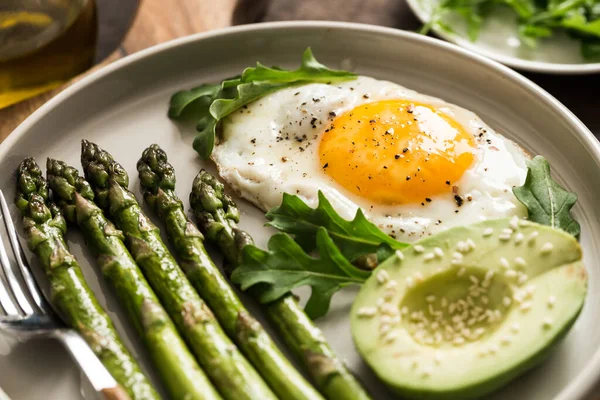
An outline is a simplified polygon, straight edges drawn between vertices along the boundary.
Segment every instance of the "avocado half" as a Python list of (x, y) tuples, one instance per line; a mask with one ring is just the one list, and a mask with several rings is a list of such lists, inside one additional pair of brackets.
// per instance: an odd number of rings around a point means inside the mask
[(552, 347), (564, 336), (575, 321), (583, 305), (587, 288), (587, 273), (581, 261), (581, 248), (575, 238), (563, 231), (514, 218), (487, 221), (473, 225), (453, 228), (415, 243), (384, 262), (364, 284), (355, 301), (351, 313), (351, 325), (354, 342), (362, 357), (383, 382), (395, 392), (406, 398), (423, 399), (470, 399), (480, 397), (502, 386), (542, 361)]

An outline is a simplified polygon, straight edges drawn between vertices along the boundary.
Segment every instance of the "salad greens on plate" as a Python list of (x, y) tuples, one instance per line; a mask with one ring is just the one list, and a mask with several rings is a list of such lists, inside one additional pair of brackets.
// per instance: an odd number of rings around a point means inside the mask
[(435, 10), (429, 21), (420, 32), (425, 33), (434, 26), (444, 31), (453, 32), (452, 27), (440, 20), (446, 13), (455, 13), (463, 17), (467, 24), (467, 32), (470, 40), (475, 41), (478, 37), (483, 23), (488, 16), (502, 7), (512, 9), (519, 24), (519, 35), (524, 42), (533, 48), (538, 40), (551, 37), (557, 29), (565, 30), (572, 37), (579, 40), (581, 44), (581, 52), (585, 59), (592, 61), (600, 61), (600, 2), (595, 0), (443, 0)]

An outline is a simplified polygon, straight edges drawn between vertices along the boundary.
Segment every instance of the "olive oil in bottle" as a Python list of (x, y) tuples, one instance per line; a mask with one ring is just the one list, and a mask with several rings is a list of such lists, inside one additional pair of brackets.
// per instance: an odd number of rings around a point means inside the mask
[(87, 69), (93, 64), (97, 31), (96, 10), (94, 0), (0, 0), (0, 109), (54, 88)]

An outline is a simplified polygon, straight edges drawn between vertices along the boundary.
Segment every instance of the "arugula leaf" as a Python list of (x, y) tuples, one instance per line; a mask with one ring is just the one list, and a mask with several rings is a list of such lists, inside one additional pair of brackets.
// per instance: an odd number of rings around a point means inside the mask
[(197, 88), (176, 93), (172, 96), (169, 111), (169, 117), (176, 119), (181, 117), (186, 109), (193, 104), (199, 105), (197, 116), (199, 121), (196, 127), (198, 134), (194, 141), (193, 148), (205, 159), (209, 158), (213, 149), (219, 121), (241, 107), (278, 90), (300, 84), (312, 82), (329, 83), (355, 79), (356, 75), (347, 71), (329, 69), (315, 59), (310, 48), (307, 48), (303, 54), (301, 66), (296, 70), (290, 71), (277, 68), (270, 68), (258, 63), (256, 67), (245, 68), (241, 76), (225, 80), (219, 85), (202, 85)]
[(581, 46), (581, 50), (584, 57), (589, 60), (593, 60), (600, 61), (600, 40), (583, 40)]
[(310, 207), (297, 196), (284, 193), (281, 205), (273, 208), (267, 212), (266, 217), (270, 220), (267, 225), (272, 226), (281, 231), (292, 235), (296, 241), (305, 251), (310, 252), (316, 248), (316, 235), (320, 229), (325, 229), (345, 257), (352, 263), (362, 256), (372, 254), (376, 254), (379, 263), (390, 256), (394, 251), (408, 246), (408, 244), (397, 241), (383, 232), (375, 225), (366, 219), (362, 211), (358, 209), (353, 221), (347, 221), (339, 216), (323, 193), (318, 191), (318, 206), (314, 209)]
[(528, 171), (524, 185), (520, 187), (514, 187), (513, 192), (519, 201), (527, 207), (529, 215), (528, 220), (560, 229), (578, 238), (580, 232), (580, 224), (571, 217), (570, 210), (577, 201), (577, 195), (566, 190), (551, 178), (550, 167), (546, 159), (541, 156), (536, 156), (534, 159), (527, 162)]
[(270, 238), (267, 252), (252, 245), (244, 246), (242, 264), (232, 273), (232, 281), (241, 285), (241, 289), (245, 290), (257, 284), (266, 284), (259, 298), (259, 302), (266, 303), (276, 300), (293, 289), (304, 286), (310, 286), (312, 290), (305, 309), (310, 318), (315, 319), (324, 315), (328, 312), (333, 294), (345, 286), (362, 283), (370, 276), (370, 272), (359, 269), (350, 264), (338, 249), (325, 228), (319, 228), (316, 235), (316, 246), (319, 253), (319, 258), (310, 257), (289, 235), (282, 233), (276, 234)]
[(185, 109), (193, 103), (197, 101), (204, 101), (210, 104), (216, 97), (221, 89), (221, 85), (215, 84), (204, 84), (200, 86), (189, 90), (176, 92), (171, 98), (168, 113), (168, 117), (175, 119), (181, 117)]

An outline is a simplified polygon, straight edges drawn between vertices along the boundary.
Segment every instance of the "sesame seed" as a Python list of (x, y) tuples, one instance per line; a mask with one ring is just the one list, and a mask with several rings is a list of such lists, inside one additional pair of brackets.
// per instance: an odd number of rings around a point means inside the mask
[(517, 216), (513, 216), (510, 221), (509, 226), (514, 230), (516, 230), (518, 226), (519, 222), (519, 218)]
[(401, 314), (403, 315), (407, 315), (409, 311), (408, 307), (407, 306), (403, 306), (401, 309)]
[(520, 331), (520, 327), (519, 323), (516, 323), (516, 322), (512, 324), (510, 328), (511, 331), (516, 334), (517, 333)]
[(455, 252), (452, 254), (452, 258), (455, 260), (459, 260), (462, 261), (464, 257), (463, 256), (460, 252)]
[(470, 275), (469, 278), (474, 284), (478, 284), (479, 283), (479, 279), (475, 276), (474, 275)]
[(407, 287), (410, 288), (414, 287), (415, 283), (413, 278), (409, 276), (409, 277), (406, 278), (405, 282)]
[(430, 367), (424, 367), (422, 371), (422, 376), (424, 377), (428, 377), (430, 376), (432, 372)]
[(538, 236), (539, 236), (539, 232), (537, 231), (535, 231), (531, 233), (528, 238), (528, 242), (529, 244), (533, 244)]
[(390, 331), (391, 327), (390, 325), (386, 324), (381, 324), (379, 328), (379, 333), (382, 337), (383, 336), (388, 332)]
[(396, 253), (397, 258), (401, 260), (404, 260), (404, 255), (400, 250), (396, 250), (395, 255)]
[(369, 318), (374, 316), (377, 312), (377, 308), (373, 307), (360, 307), (357, 313), (358, 317), (365, 318)]
[(556, 302), (556, 297), (553, 295), (551, 295), (548, 297), (547, 304), (549, 308), (553, 308)]
[(510, 269), (505, 272), (505, 276), (509, 278), (513, 278), (517, 276), (518, 275), (516, 271)]
[(427, 261), (433, 260), (435, 256), (433, 253), (426, 253), (424, 256), (424, 260)]
[(510, 235), (506, 234), (502, 234), (498, 236), (501, 241), (508, 241), (510, 239)]
[(395, 289), (397, 286), (397, 281), (395, 280), (390, 280), (386, 283), (385, 288), (388, 289)]
[(499, 351), (499, 347), (496, 345), (494, 344), (489, 347), (489, 354), (495, 354)]
[(525, 288), (525, 291), (527, 295), (527, 297), (532, 297), (535, 291), (536, 287), (535, 285), (531, 284)]
[(509, 336), (503, 336), (500, 340), (501, 344), (506, 345), (510, 344), (512, 340)]
[(463, 337), (459, 336), (455, 337), (452, 343), (456, 346), (460, 346), (464, 344), (465, 343), (465, 339)]
[(420, 253), (424, 252), (425, 249), (424, 248), (422, 245), (416, 245), (414, 246), (414, 250), (416, 253)]
[(510, 268), (510, 265), (507, 259), (503, 257), (501, 257), (500, 260), (500, 265), (504, 268)]
[(385, 270), (379, 270), (376, 277), (379, 284), (383, 284), (387, 282), (389, 278), (389, 275), (387, 271)]
[(495, 275), (495, 271), (493, 270), (489, 270), (485, 275), (484, 279), (487, 281), (489, 281), (493, 279)]
[(419, 282), (423, 281), (424, 278), (422, 273), (420, 271), (416, 271), (418, 272), (415, 272), (414, 277), (417, 282)]
[(470, 238), (469, 237), (466, 241), (466, 243), (469, 248), (469, 250), (474, 250), (476, 247), (476, 245), (474, 241)]
[(391, 343), (396, 340), (399, 336), (399, 332), (396, 330), (395, 331), (391, 331), (384, 339), (386, 343)]
[(518, 278), (518, 283), (520, 284), (524, 284), (528, 279), (528, 275), (526, 274), (520, 274)]
[(553, 244), (549, 242), (547, 242), (541, 247), (540, 252), (543, 255), (549, 254), (553, 249)]
[(438, 247), (435, 247), (434, 250), (434, 255), (439, 258), (442, 258), (444, 255), (444, 253), (442, 249)]
[(395, 289), (387, 289), (384, 293), (383, 298), (388, 301), (392, 299), (395, 295), (396, 293)]
[(384, 303), (384, 299), (382, 298), (378, 298), (376, 302), (376, 306), (379, 308), (381, 308), (382, 307)]
[(444, 297), (442, 297), (441, 302), (441, 306), (442, 308), (446, 308), (448, 304), (448, 300)]
[(530, 222), (526, 220), (522, 219), (519, 220), (519, 225), (520, 227), (524, 227), (530, 225)]
[(485, 330), (483, 327), (479, 327), (475, 329), (474, 333), (476, 336), (480, 336), (484, 334)]
[(434, 355), (434, 359), (435, 363), (439, 365), (441, 362), (442, 358), (443, 358), (441, 353), (437, 351), (436, 351)]
[(383, 324), (390, 324), (391, 322), (391, 317), (388, 315), (382, 315), (379, 319), (380, 323)]
[(508, 307), (510, 306), (512, 301), (511, 300), (508, 296), (506, 296), (503, 298), (503, 302), (504, 306)]
[(520, 232), (519, 232), (515, 235), (514, 239), (514, 243), (516, 244), (520, 244), (524, 239), (524, 235)]
[(435, 302), (436, 298), (436, 296), (432, 295), (430, 295), (426, 297), (426, 301), (429, 303), (431, 303)]
[(532, 303), (528, 301), (527, 302), (523, 302), (520, 307), (521, 311), (526, 312), (530, 310), (532, 306)]
[(503, 234), (510, 235), (512, 235), (513, 231), (513, 229), (509, 228), (505, 228), (502, 230)]
[(520, 267), (524, 267), (527, 266), (527, 262), (521, 257), (516, 257), (514, 261), (516, 265)]
[(389, 303), (385, 303), (381, 308), (381, 313), (383, 314), (392, 315), (392, 316), (397, 314), (398, 312), (397, 308), (393, 305)]
[(553, 320), (551, 318), (547, 317), (546, 317), (543, 322), (543, 327), (547, 329), (551, 327), (553, 323)]
[(396, 315), (392, 317), (391, 318), (390, 322), (392, 325), (396, 325), (400, 323), (401, 319), (400, 315)]
[(488, 237), (492, 235), (493, 233), (493, 228), (489, 227), (487, 228), (485, 228), (482, 234), (483, 236), (484, 237)]
[(489, 300), (487, 296), (482, 296), (480, 299), (481, 303), (485, 305), (487, 305), (489, 302)]

